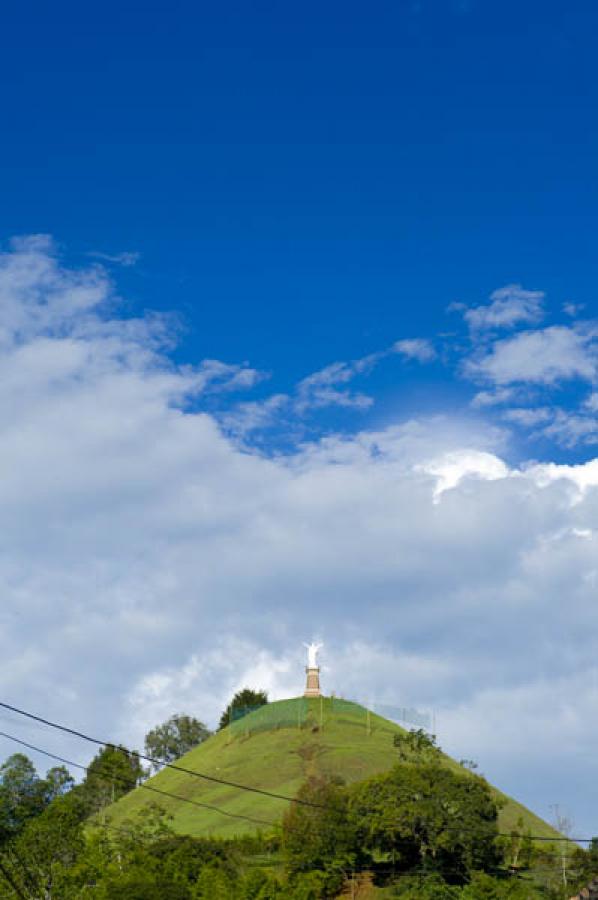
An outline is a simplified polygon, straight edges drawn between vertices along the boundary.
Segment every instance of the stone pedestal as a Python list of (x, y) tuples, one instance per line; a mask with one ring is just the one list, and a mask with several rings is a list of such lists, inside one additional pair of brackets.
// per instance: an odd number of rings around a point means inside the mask
[(304, 694), (305, 697), (319, 697), (321, 696), (319, 679), (320, 667), (315, 668), (307, 667), (306, 672), (307, 676), (306, 687)]

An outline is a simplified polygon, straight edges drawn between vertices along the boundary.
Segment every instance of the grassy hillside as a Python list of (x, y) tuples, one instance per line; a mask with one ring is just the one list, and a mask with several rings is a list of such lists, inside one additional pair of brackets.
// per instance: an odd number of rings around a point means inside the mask
[[(181, 759), (179, 764), (200, 773), (294, 797), (301, 784), (312, 774), (323, 773), (340, 775), (348, 782), (360, 780), (389, 769), (397, 759), (392, 736), (402, 730), (399, 726), (366, 710), (357, 704), (326, 698), (319, 700), (288, 700), (269, 704), (215, 735)], [(268, 832), (272, 823), (278, 823), (289, 804), (284, 801), (203, 780), (166, 768), (147, 782), (149, 786), (219, 808), (203, 809), (138, 788), (108, 809), (111, 823), (118, 825), (149, 803), (156, 802), (174, 816), (173, 825), (177, 831), (194, 835), (227, 837), (255, 831), (260, 825), (222, 814), (226, 812), (260, 820), (262, 830)], [(505, 804), (500, 815), (501, 830), (509, 831), (521, 816), (532, 833), (551, 837), (557, 833), (545, 822), (515, 801), (496, 791)], [(460, 770), (459, 764), (444, 755), (446, 765)]]

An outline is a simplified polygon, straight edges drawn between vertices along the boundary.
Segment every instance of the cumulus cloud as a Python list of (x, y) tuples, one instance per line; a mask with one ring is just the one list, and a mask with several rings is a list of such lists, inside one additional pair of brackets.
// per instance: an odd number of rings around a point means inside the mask
[(244, 437), (258, 430), (266, 429), (278, 422), (280, 413), (289, 406), (289, 396), (285, 394), (274, 394), (262, 400), (256, 401), (245, 401), (220, 415), (220, 420), (226, 431), (239, 437)]
[(505, 478), (508, 474), (508, 468), (503, 461), (492, 454), (476, 450), (460, 450), (447, 453), (440, 457), (429, 462), (419, 465), (417, 469), (435, 476), (436, 482), (433, 492), (433, 501), (438, 502), (444, 492), (455, 487), (465, 478), (478, 478), (486, 480), (493, 480)]
[(592, 392), (585, 400), (583, 404), (584, 408), (588, 410), (589, 412), (594, 413), (598, 412), (598, 392)]
[(470, 403), (475, 409), (492, 410), (495, 406), (502, 422), (509, 422), (528, 432), (531, 437), (541, 437), (559, 446), (569, 448), (597, 443), (598, 431), (595, 415), (598, 404), (592, 391), (582, 402), (572, 400), (568, 409), (559, 405), (559, 393), (564, 385), (584, 382), (594, 385), (598, 374), (598, 332), (596, 321), (578, 321), (572, 326), (556, 325), (534, 330), (521, 331), (508, 338), (484, 340), (475, 344), (472, 354), (460, 361), (460, 372), (474, 381), (489, 385), (476, 393)]
[(505, 410), (502, 415), (504, 419), (524, 427), (533, 427), (550, 421), (554, 415), (554, 411), (546, 407), (539, 407), (537, 408), (513, 408)]
[(564, 447), (571, 448), (581, 444), (589, 445), (598, 443), (598, 422), (594, 416), (559, 409), (555, 412), (553, 420), (542, 431), (543, 435)]
[(490, 303), (471, 308), (465, 307), (461, 304), (453, 304), (452, 309), (462, 311), (464, 318), (472, 332), (480, 332), (510, 328), (519, 325), (539, 322), (543, 315), (544, 292), (525, 290), (518, 284), (510, 284), (493, 292), (490, 296)]
[(471, 404), (474, 408), (480, 409), (497, 406), (513, 401), (516, 396), (516, 390), (510, 387), (506, 388), (502, 387), (491, 390), (486, 390), (477, 392), (472, 399)]
[(417, 338), (419, 339), (405, 339), (395, 342), (393, 348), (394, 352), (404, 356), (409, 359), (413, 359), (422, 363), (429, 362), (435, 359), (436, 352), (431, 342), (425, 339)]
[(478, 358), (467, 360), (464, 370), (468, 376), (489, 381), (501, 386), (519, 382), (552, 385), (558, 382), (574, 379), (592, 381), (596, 378), (598, 359), (593, 335), (570, 327), (552, 326), (541, 330), (521, 332), (512, 337), (496, 341), (488, 352)]
[[(139, 745), (145, 728), (178, 709), (214, 722), (233, 689), (240, 686), (267, 687), (275, 697), (299, 692), (303, 676), (301, 643), (317, 632), (325, 642), (325, 688), (346, 694), (367, 693), (371, 701), (438, 708), (440, 740), (464, 756), (476, 755), (489, 778), (519, 749), (521, 732), (545, 734), (547, 696), (566, 697), (571, 721), (585, 717), (583, 752), (598, 740), (598, 727), (586, 712), (592, 694), (566, 690), (594, 671), (598, 648), (596, 525), (598, 518), (598, 463), (512, 467), (506, 459), (505, 432), (464, 420), (416, 419), (352, 435), (323, 437), (278, 456), (255, 452), (230, 440), (202, 402), (211, 385), (233, 381), (239, 372), (209, 362), (192, 367), (173, 366), (167, 353), (172, 339), (168, 321), (148, 316), (132, 322), (113, 318), (116, 299), (109, 280), (99, 267), (75, 272), (60, 263), (47, 239), (20, 241), (0, 258), (0, 607), (1, 696), (26, 707), (106, 736)], [(516, 778), (534, 784), (524, 799), (545, 815), (548, 793), (557, 791), (583, 810), (584, 797), (572, 774), (582, 752), (574, 741), (562, 740), (540, 780), (535, 756), (518, 759)], [(84, 760), (90, 748), (64, 743), (31, 725), (38, 743)], [(343, 368), (312, 386), (342, 388)], [(598, 777), (595, 753), (585, 760), (587, 780)], [(500, 787), (515, 790), (514, 776), (505, 770)], [(488, 741), (489, 721), (500, 740)]]

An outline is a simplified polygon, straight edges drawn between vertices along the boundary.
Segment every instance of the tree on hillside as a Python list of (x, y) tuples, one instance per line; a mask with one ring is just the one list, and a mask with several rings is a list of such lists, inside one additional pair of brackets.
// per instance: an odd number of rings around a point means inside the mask
[[(157, 726), (148, 732), (145, 738), (145, 754), (166, 763), (172, 762), (180, 758), (193, 748), (207, 739), (211, 734), (208, 728), (199, 720), (184, 714), (175, 714), (162, 724)], [(153, 768), (157, 770), (161, 766), (153, 763)]]
[(355, 820), (348, 816), (348, 794), (340, 779), (319, 777), (310, 779), (298, 792), (297, 799), (302, 802), (293, 804), (283, 819), (283, 848), (287, 870), (291, 877), (314, 870), (320, 870), (338, 878), (341, 884), (345, 875), (354, 869), (359, 856), (359, 844)]
[(102, 748), (89, 765), (86, 777), (81, 785), (76, 789), (87, 809), (89, 814), (96, 812), (133, 790), (142, 779), (147, 775), (147, 771), (142, 767), (138, 754), (128, 751), (125, 747), (107, 746)]
[(221, 730), (232, 722), (237, 720), (253, 710), (268, 703), (268, 697), (267, 692), (260, 690), (256, 691), (249, 688), (246, 688), (236, 693), (222, 714), (219, 723), (218, 730)]
[(419, 763), (432, 762), (440, 755), (440, 749), (437, 745), (435, 735), (430, 735), (421, 728), (419, 729), (396, 733), (393, 739), (393, 743), (398, 752), (398, 755), (401, 762), (414, 762)]
[(451, 881), (460, 875), (463, 881), (471, 871), (491, 871), (499, 859), (496, 845), (498, 808), (487, 782), (478, 776), (458, 774), (441, 765), (404, 763), (397, 765), (390, 771), (361, 783), (351, 789), (350, 814), (358, 831), (361, 845), (374, 856), (381, 853), (390, 855), (401, 870), (409, 870), (419, 865), (446, 875)]

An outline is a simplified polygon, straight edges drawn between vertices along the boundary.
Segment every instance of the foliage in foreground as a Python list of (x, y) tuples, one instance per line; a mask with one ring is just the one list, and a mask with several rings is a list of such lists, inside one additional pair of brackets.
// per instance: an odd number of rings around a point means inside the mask
[(347, 874), (357, 867), (376, 867), (376, 860), (385, 859), (394, 871), (405, 872), (420, 867), (443, 874), (450, 881), (463, 884), (473, 871), (493, 871), (500, 862), (496, 843), (498, 810), (488, 784), (480, 777), (459, 775), (441, 766), (427, 763), (417, 766), (400, 762), (388, 772), (347, 788), (333, 781), (311, 780), (298, 794), (301, 804), (295, 804), (286, 816), (283, 823), (284, 843), (288, 872), (293, 873), (318, 868)]
[[(29, 822), (19, 837), (3, 854), (3, 862), (20, 894), (6, 881), (0, 881), (0, 899), (7, 900), (22, 897), (50, 900), (248, 900), (320, 900), (335, 897), (351, 895), (340, 870), (332, 871), (325, 856), (318, 859), (323, 868), (289, 872), (283, 877), (266, 870), (247, 868), (247, 853), (266, 849), (269, 843), (263, 838), (225, 842), (194, 838), (174, 834), (163, 812), (157, 807), (147, 808), (124, 828), (113, 831), (102, 826), (86, 833), (81, 804), (69, 796), (57, 799), (36, 819)], [(466, 885), (451, 885), (438, 874), (429, 873), (424, 877), (417, 875), (389, 880), (387, 897), (399, 897), (403, 900), (534, 900), (549, 896), (515, 879), (498, 879), (476, 872)], [(329, 794), (335, 803), (338, 799), (333, 788)], [(343, 856), (345, 863), (353, 864), (354, 860)], [(336, 850), (329, 845), (336, 860)]]
[(483, 873), (475, 873), (467, 885), (461, 887), (449, 884), (439, 876), (424, 877), (418, 876), (402, 880), (401, 884), (395, 885), (393, 895), (402, 900), (539, 900), (547, 895), (542, 893), (531, 884), (512, 878), (499, 879)]
[(223, 900), (319, 900), (336, 897), (362, 896), (416, 900), (562, 900), (571, 896), (598, 872), (598, 841), (586, 852), (569, 846), (536, 848), (521, 826), (509, 836), (497, 836), (497, 806), (487, 781), (472, 772), (455, 772), (440, 764), (434, 740), (418, 732), (396, 742), (398, 762), (390, 771), (349, 787), (335, 778), (317, 777), (307, 781), (284, 819), (282, 832), (227, 841), (200, 839), (175, 834), (165, 813), (156, 806), (145, 807), (134, 820), (113, 828), (104, 807), (133, 788), (145, 774), (137, 755), (118, 747), (103, 747), (92, 762), (82, 783), (75, 787), (69, 773), (60, 766), (41, 778), (25, 755), (15, 754), (0, 769), (0, 900)]

